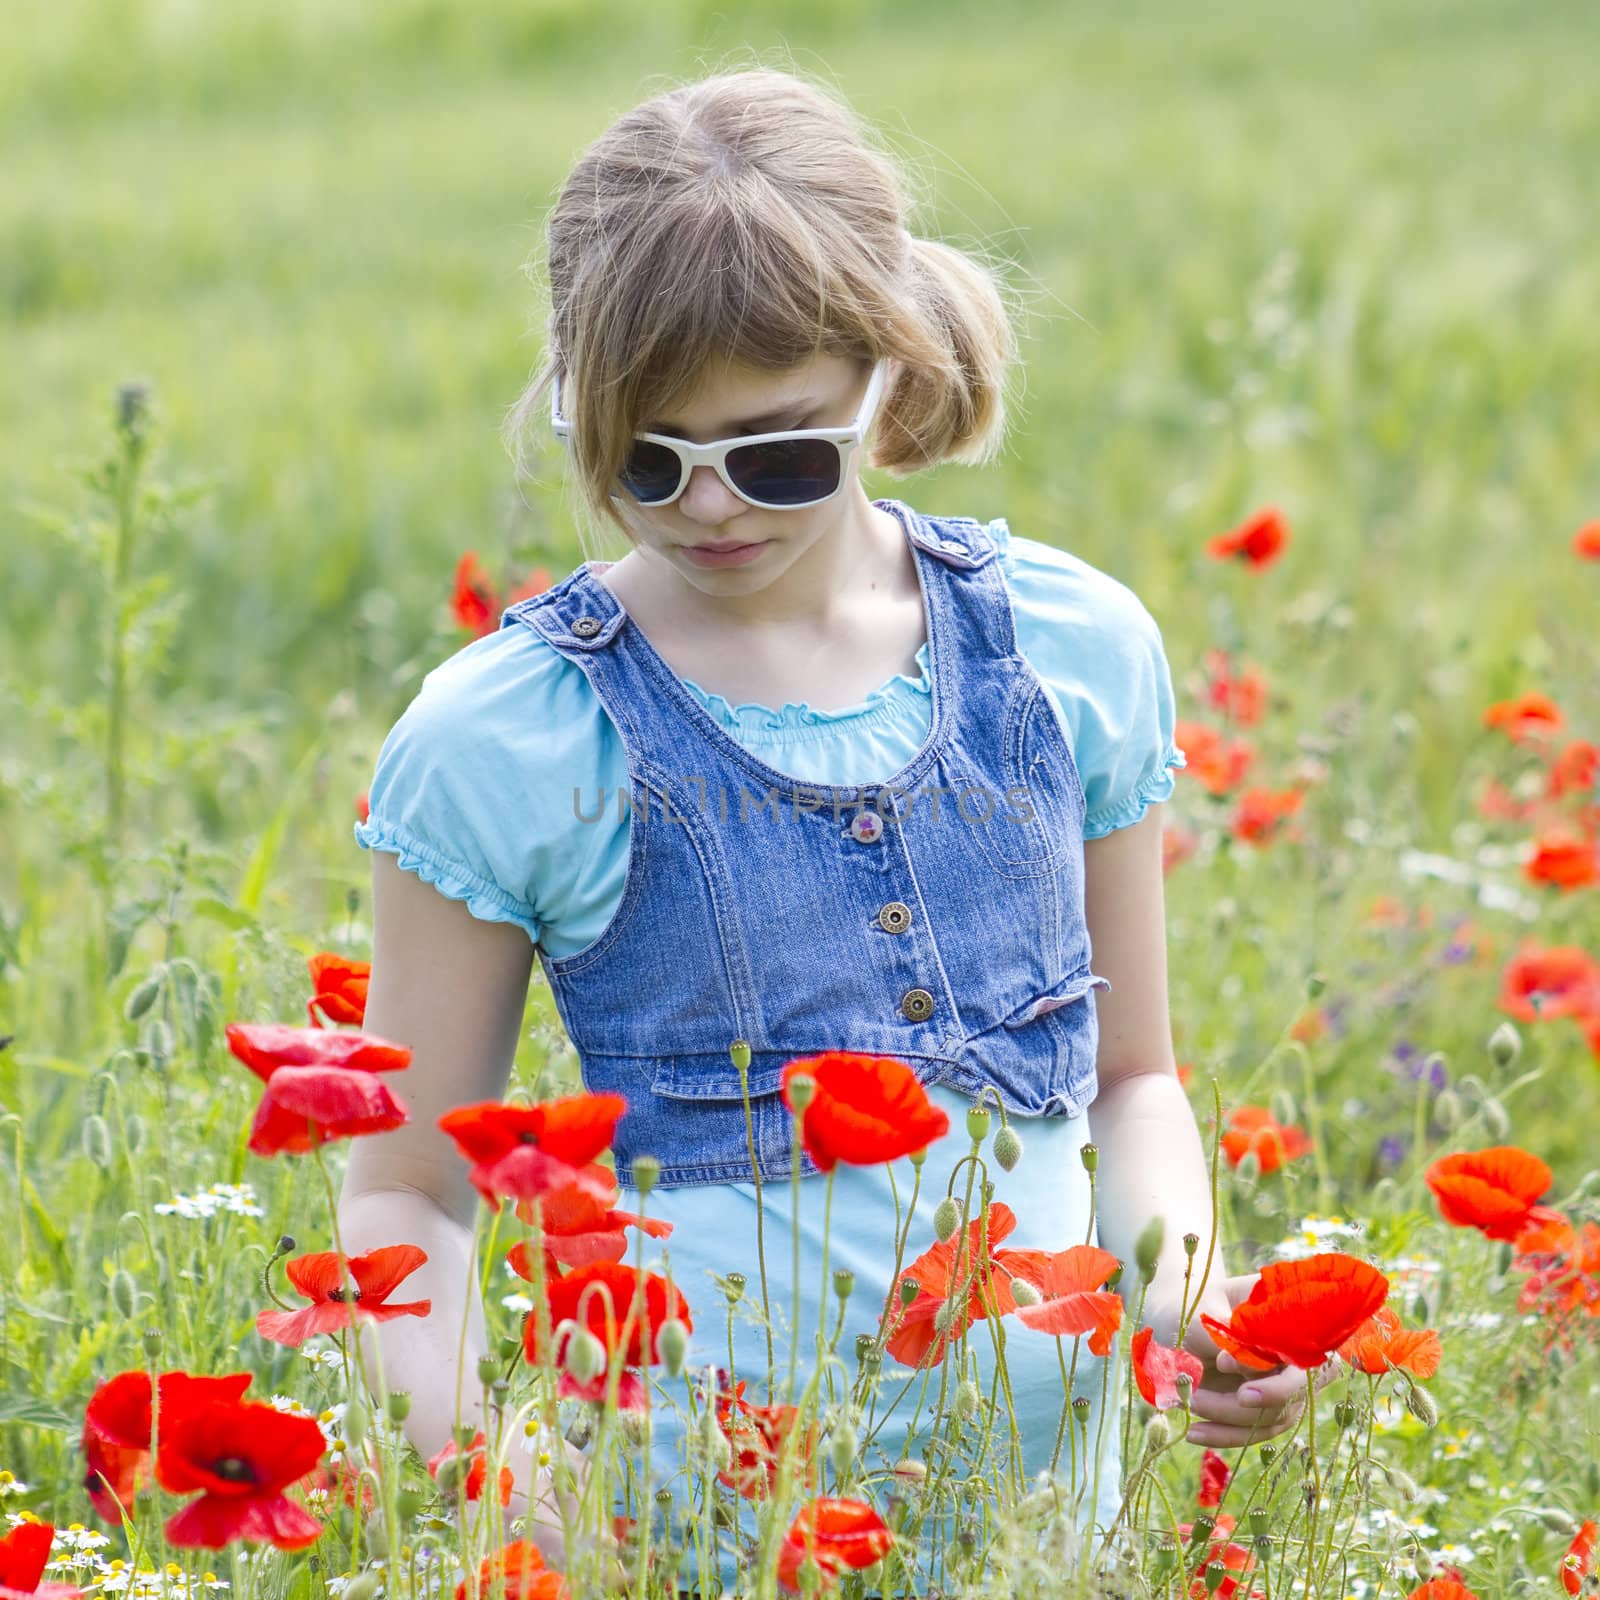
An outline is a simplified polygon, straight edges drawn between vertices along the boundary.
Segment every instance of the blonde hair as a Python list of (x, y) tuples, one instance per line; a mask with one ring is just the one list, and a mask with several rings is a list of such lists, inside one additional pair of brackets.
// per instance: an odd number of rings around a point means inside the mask
[(627, 534), (611, 498), (634, 433), (694, 390), (706, 367), (720, 361), (778, 371), (825, 353), (870, 362), (895, 357), (903, 370), (882, 399), (867, 459), (874, 468), (899, 476), (945, 461), (980, 462), (998, 450), (1005, 423), (1004, 384), (1016, 347), (1005, 284), (988, 264), (962, 249), (908, 233), (906, 186), (897, 165), (840, 94), (791, 72), (760, 65), (679, 84), (623, 114), (580, 155), (547, 217), (545, 233), (549, 304), (545, 358), (505, 419), (504, 435), (521, 474), (528, 472), (530, 442), (548, 436), (549, 388), (559, 375), (562, 410), (572, 423), (571, 458), (583, 503)]

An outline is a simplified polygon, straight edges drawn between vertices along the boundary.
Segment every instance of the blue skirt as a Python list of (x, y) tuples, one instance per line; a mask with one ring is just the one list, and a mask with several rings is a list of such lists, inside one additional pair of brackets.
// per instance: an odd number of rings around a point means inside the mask
[[(825, 1342), (833, 1339), (840, 1305), (831, 1280), (843, 1268), (855, 1279), (821, 1390), (821, 1415), (837, 1415), (857, 1382), (857, 1336), (875, 1334), (895, 1276), (895, 1227), (910, 1205), (916, 1173), (905, 1159), (887, 1166), (835, 1168), (829, 1217), (827, 1177), (807, 1177), (799, 1184), (799, 1298), (796, 1324), (792, 1182), (765, 1183), (760, 1196), (777, 1402), (786, 1399), (791, 1348), (796, 1348), (796, 1396), (815, 1369), (818, 1331), (826, 1302)], [(999, 1319), (1011, 1398), (996, 1381), (995, 1340), (987, 1321), (975, 1322), (968, 1335), (969, 1375), (997, 1408), (987, 1454), (980, 1457), (979, 1431), (970, 1424), (945, 1470), (975, 1481), (1008, 1481), (1031, 1490), (1040, 1472), (1051, 1472), (1080, 1529), (1109, 1528), (1121, 1501), (1121, 1363), (1118, 1347), (1104, 1359), (1091, 1356), (1084, 1341), (1058, 1340), (1007, 1317)], [(648, 1214), (674, 1224), (670, 1239), (645, 1241), (646, 1268), (668, 1273), (692, 1309), (689, 1368), (730, 1367), (746, 1384), (745, 1401), (767, 1403), (767, 1334), (763, 1325), (755, 1186), (741, 1182), (656, 1190), (647, 1201)], [(1014, 1172), (1000, 1170), (986, 1141), (981, 1153), (995, 1198), (1016, 1213), (1016, 1228), (997, 1248), (1055, 1250), (1099, 1239), (1091, 1226), (1090, 1183), (1079, 1153), (1091, 1136), (1086, 1113), (1070, 1118), (1012, 1119), (1025, 1150)], [(905, 1458), (921, 1464), (947, 1366), (946, 1418), (958, 1378), (954, 1361), (919, 1370), (883, 1357), (876, 1396), (860, 1411), (855, 1493), (883, 1508), (892, 1494), (917, 1495), (892, 1468)], [(635, 1513), (665, 1488), (680, 1515), (697, 1501), (704, 1485), (685, 1448), (684, 1386), (661, 1381), (652, 1397), (650, 1483), (635, 1485)], [(900, 1271), (934, 1243), (933, 1212), (971, 1143), (965, 1128), (969, 1099), (936, 1086), (929, 1095), (950, 1117), (951, 1131), (927, 1152)], [(982, 1524), (993, 1495), (976, 1496), (952, 1523), (925, 1519), (919, 1554), (923, 1577), (963, 1528), (966, 1547), (982, 1549), (990, 1536)], [(716, 1562), (727, 1590), (734, 1590), (733, 1536), (723, 1529)], [(748, 1285), (732, 1313), (731, 1358), (728, 1298), (716, 1280), (742, 1273)], [(1087, 1423), (1068, 1415), (1062, 1361), (1071, 1368), (1073, 1395), (1089, 1401)], [(637, 1191), (623, 1191), (621, 1209), (640, 1210)], [(953, 1193), (962, 1200), (971, 1165), (961, 1168)], [(742, 1532), (754, 1532), (754, 1518), (740, 1501)], [(698, 1583), (691, 1563), (680, 1575), (681, 1588)], [(980, 1205), (976, 1180), (968, 1215)]]

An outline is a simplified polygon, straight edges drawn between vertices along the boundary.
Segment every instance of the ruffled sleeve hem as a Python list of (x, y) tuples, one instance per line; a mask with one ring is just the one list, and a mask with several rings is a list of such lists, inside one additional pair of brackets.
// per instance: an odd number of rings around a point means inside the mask
[(1156, 769), (1131, 793), (1114, 805), (1100, 808), (1086, 815), (1083, 834), (1085, 840), (1101, 837), (1140, 820), (1150, 804), (1167, 800), (1174, 791), (1176, 781), (1172, 773), (1188, 765), (1185, 753), (1174, 743), (1169, 745)]
[(417, 840), (413, 835), (390, 823), (369, 817), (368, 821), (354, 824), (354, 837), (359, 847), (394, 853), (402, 869), (414, 873), (452, 899), (464, 902), (472, 915), (480, 920), (506, 922), (522, 927), (536, 944), (543, 929), (531, 908)]

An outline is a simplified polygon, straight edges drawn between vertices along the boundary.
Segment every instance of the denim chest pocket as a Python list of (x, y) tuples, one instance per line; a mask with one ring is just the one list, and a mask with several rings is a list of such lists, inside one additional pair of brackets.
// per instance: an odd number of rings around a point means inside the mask
[(1056, 873), (1080, 845), (1085, 802), (1073, 757), (1041, 679), (1030, 675), (1020, 678), (1008, 701), (1002, 733), (1002, 756), (998, 772), (982, 773), (958, 766), (950, 772), (950, 821), (970, 836), (974, 854), (1003, 876), (1014, 878), (1042, 877)]

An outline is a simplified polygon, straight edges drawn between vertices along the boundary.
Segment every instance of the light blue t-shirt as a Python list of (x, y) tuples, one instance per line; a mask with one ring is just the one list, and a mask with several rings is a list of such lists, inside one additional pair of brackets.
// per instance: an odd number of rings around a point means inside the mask
[[(617, 793), (629, 787), (624, 742), (581, 670), (529, 628), (511, 627), (475, 639), (432, 670), (383, 743), (369, 791), (369, 819), (354, 828), (359, 846), (384, 850), (481, 919), (517, 923), (556, 960), (583, 950), (603, 932), (621, 899), (628, 862), (629, 819), (618, 816)], [(1091, 840), (1137, 821), (1151, 803), (1169, 798), (1185, 754), (1176, 746), (1174, 690), (1158, 624), (1130, 588), (1069, 552), (1011, 533), (1003, 518), (988, 522), (1012, 602), (1019, 649), (1041, 677), (1059, 714), (1077, 764), (1087, 804), (1084, 837)], [(685, 679), (685, 686), (728, 733), (769, 765), (809, 783), (873, 783), (903, 769), (926, 741), (932, 721), (927, 642), (917, 653), (918, 677), (899, 673), (854, 705), (829, 711), (791, 702), (780, 708), (731, 703)], [(609, 827), (594, 821), (603, 794)]]

